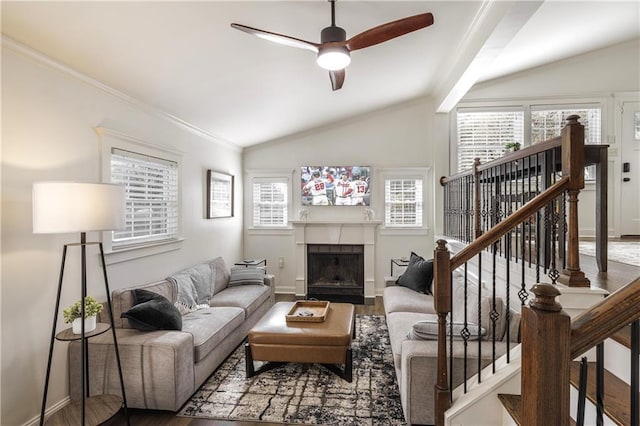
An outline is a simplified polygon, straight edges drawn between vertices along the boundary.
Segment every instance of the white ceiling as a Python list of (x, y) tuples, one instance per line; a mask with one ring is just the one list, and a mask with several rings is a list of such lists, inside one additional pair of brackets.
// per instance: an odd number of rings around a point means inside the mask
[(332, 92), (328, 72), (317, 67), (313, 52), (272, 43), (230, 28), (230, 22), (238, 23), (319, 43), (321, 29), (330, 24), (330, 4), (323, 0), (290, 1), (104, 2), (2, 2), (2, 28), (4, 47), (27, 46), (148, 105), (173, 116), (213, 137), (243, 147), (301, 132), (414, 98), (432, 96), (440, 110), (448, 111), (474, 82), (499, 77), (640, 36), (640, 2), (636, 1), (427, 1), (365, 1), (339, 0), (336, 5), (336, 24), (346, 29), (348, 37), (390, 21), (425, 12), (434, 14), (434, 25), (387, 42), (354, 52), (342, 90)]

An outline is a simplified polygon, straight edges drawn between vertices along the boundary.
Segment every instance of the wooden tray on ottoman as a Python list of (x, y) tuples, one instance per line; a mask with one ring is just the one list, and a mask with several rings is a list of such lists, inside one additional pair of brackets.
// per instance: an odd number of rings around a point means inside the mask
[(285, 317), (287, 321), (310, 322), (323, 322), (327, 315), (330, 302), (328, 301), (296, 301)]

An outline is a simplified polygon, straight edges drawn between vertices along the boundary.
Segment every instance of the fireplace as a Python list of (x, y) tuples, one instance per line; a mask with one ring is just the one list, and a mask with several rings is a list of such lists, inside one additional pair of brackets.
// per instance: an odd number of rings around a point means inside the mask
[(364, 304), (364, 245), (358, 244), (307, 244), (307, 297), (312, 298), (337, 302), (344, 302)]
[[(376, 220), (350, 221), (341, 219), (334, 221), (317, 221), (299, 220), (291, 222), (294, 230), (295, 250), (294, 262), (296, 270), (294, 288), (296, 298), (304, 300), (308, 297), (325, 298), (325, 294), (310, 297), (309, 286), (309, 272), (307, 258), (309, 245), (325, 246), (330, 245), (356, 245), (362, 247), (363, 270), (360, 282), (363, 282), (364, 290), (364, 304), (371, 305), (375, 304), (375, 254), (376, 228), (382, 223)], [(335, 289), (319, 288), (317, 286), (315, 290), (326, 292), (331, 291), (335, 296)], [(341, 292), (354, 291), (353, 289), (343, 288)], [(358, 295), (359, 300), (363, 297)]]

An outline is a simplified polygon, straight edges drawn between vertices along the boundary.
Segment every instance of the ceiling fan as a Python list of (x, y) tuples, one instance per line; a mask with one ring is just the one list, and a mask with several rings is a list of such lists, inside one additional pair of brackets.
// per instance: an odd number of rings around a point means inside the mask
[(231, 27), (267, 40), (293, 47), (310, 50), (317, 54), (317, 62), (320, 67), (328, 69), (333, 91), (341, 88), (344, 82), (345, 74), (345, 69), (351, 61), (350, 52), (375, 45), (426, 27), (433, 24), (434, 20), (432, 13), (425, 13), (408, 17), (380, 25), (360, 33), (347, 40), (345, 30), (335, 25), (335, 0), (328, 0), (331, 4), (331, 26), (324, 28), (321, 32), (321, 43), (315, 43), (293, 37), (246, 26), (232, 22)]

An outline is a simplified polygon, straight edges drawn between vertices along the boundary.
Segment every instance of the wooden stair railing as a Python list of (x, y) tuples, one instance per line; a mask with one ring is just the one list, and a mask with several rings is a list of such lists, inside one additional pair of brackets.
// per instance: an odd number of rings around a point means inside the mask
[(569, 391), (571, 360), (576, 358), (613, 335), (621, 329), (640, 318), (640, 276), (578, 316), (569, 324), (568, 315), (561, 310), (561, 306), (553, 300), (559, 293), (555, 287), (548, 284), (538, 284), (533, 290), (537, 297), (529, 307), (522, 307), (522, 341), (521, 400), (519, 424), (523, 426), (569, 425), (571, 421), (569, 413)]
[[(553, 184), (487, 231), (481, 234), (476, 227), (475, 234), (477, 238), (451, 258), (445, 240), (438, 240), (434, 255), (434, 305), (438, 318), (437, 380), (434, 391), (434, 416), (436, 426), (444, 425), (444, 414), (451, 404), (451, 390), (449, 386), (447, 362), (447, 338), (446, 334), (447, 318), (452, 310), (451, 272), (462, 265), (508, 233), (512, 229), (546, 206), (566, 191), (569, 193), (569, 202), (567, 261), (566, 267), (560, 275), (559, 281), (572, 286), (589, 286), (589, 282), (580, 269), (578, 239), (578, 216), (577, 205), (579, 192), (584, 186), (584, 126), (578, 122), (578, 115), (567, 116), (567, 125), (563, 128), (561, 138), (562, 162), (562, 178)], [(556, 144), (556, 140), (550, 140), (547, 144)], [(515, 155), (526, 155), (525, 151)], [(531, 147), (536, 150), (542, 147)], [(447, 180), (443, 178), (441, 183)], [(477, 163), (474, 170), (478, 168)]]

